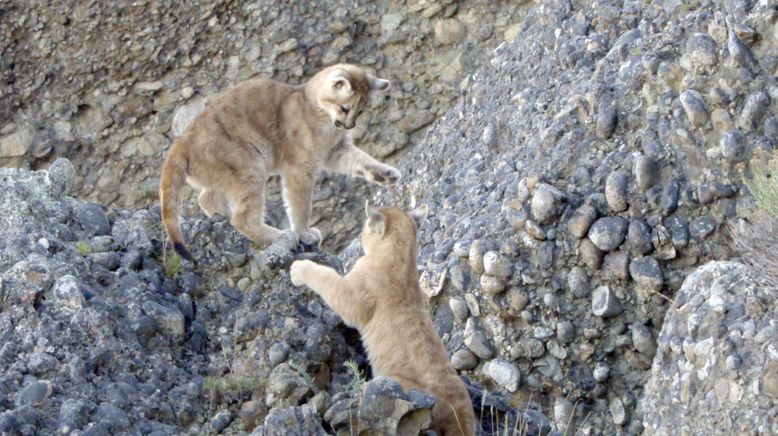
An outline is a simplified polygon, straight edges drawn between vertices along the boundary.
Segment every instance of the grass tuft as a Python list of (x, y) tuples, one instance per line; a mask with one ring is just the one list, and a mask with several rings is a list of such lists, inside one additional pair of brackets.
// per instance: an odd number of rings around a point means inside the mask
[(91, 251), (86, 241), (81, 240), (77, 242), (75, 247), (78, 252), (83, 256), (84, 256), (88, 255)]
[(743, 180), (753, 200), (753, 206), (747, 214), (748, 219), (729, 226), (729, 230), (732, 236), (735, 248), (740, 252), (744, 259), (758, 274), (757, 278), (764, 285), (772, 289), (778, 289), (778, 158), (774, 158), (767, 166), (752, 167), (752, 178)]

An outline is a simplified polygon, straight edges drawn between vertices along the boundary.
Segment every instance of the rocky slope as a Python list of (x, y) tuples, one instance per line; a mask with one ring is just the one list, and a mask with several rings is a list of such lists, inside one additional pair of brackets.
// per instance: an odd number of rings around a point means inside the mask
[[(356, 62), (393, 81), (394, 87), (386, 99), (375, 99), (355, 131), (361, 146), (379, 157), (395, 156), (421, 139), (427, 126), (452, 105), (460, 79), (487, 58), (499, 42), (512, 39), (525, 8), (522, 2), (471, 0), (429, 0), (370, 2), (304, 0), (290, 4), (269, 0), (249, 2), (221, 0), (205, 4), (139, 1), (124, 5), (77, 0), (64, 3), (51, 1), (7, 2), (0, 6), (0, 67), (4, 72), (0, 86), (0, 165), (24, 168), (43, 168), (56, 157), (68, 157), (78, 169), (74, 191), (81, 198), (127, 208), (145, 208), (156, 202), (159, 172), (166, 150), (210, 95), (257, 74), (292, 83), (302, 82), (324, 66), (339, 62)], [(337, 248), (355, 235), (328, 214), (321, 214), (329, 245)], [(329, 211), (346, 203), (338, 179), (327, 186), (330, 196), (321, 195)], [(271, 201), (276, 212), (273, 218), (283, 220), (283, 209), (275, 185)], [(367, 191), (362, 184), (353, 195), (364, 198)]]
[[(515, 40), (498, 48), (491, 59), (454, 89), (461, 98), (398, 163), (407, 176), (398, 188), (380, 191), (338, 177), (321, 189), (317, 211), (339, 219), (344, 244), (359, 228), (362, 195), (375, 192), (374, 202), (408, 207), (424, 202), (432, 214), (420, 230), (420, 276), (438, 329), (459, 372), (468, 379), (485, 435), (499, 432), (493, 425), (523, 428), (529, 420), (529, 433), (556, 431), (589, 434), (664, 432), (671, 428), (716, 428), (723, 433), (740, 431), (741, 426), (773, 431), (761, 418), (775, 410), (775, 297), (746, 280), (750, 273), (735, 264), (698, 265), (735, 256), (725, 226), (742, 221), (748, 200), (742, 181), (753, 162), (770, 158), (777, 143), (778, 11), (767, 3), (733, 0), (723, 2), (555, 1), (529, 5)], [(348, 266), (360, 250), (355, 242), (339, 255), (302, 253), (294, 240), (282, 240), (270, 247), (254, 247), (223, 221), (190, 212), (182, 225), (201, 267), (196, 272), (165, 257), (157, 206), (130, 212), (67, 197), (80, 178), (68, 161), (56, 161), (46, 173), (1, 169), (0, 363), (0, 432), (29, 434), (77, 429), (84, 433), (228, 433), (350, 432), (356, 415), (369, 429), (424, 428), (429, 399), (421, 393), (399, 392), (391, 380), (359, 381), (366, 364), (356, 337), (310, 292), (292, 287), (284, 268), (293, 257), (310, 257), (337, 267)], [(659, 394), (676, 391), (685, 404), (700, 399), (694, 415)]]

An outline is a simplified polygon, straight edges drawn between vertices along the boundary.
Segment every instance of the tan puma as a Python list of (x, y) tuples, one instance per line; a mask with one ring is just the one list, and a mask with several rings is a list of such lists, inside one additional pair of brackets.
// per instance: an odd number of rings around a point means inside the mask
[(320, 169), (362, 177), (371, 182), (385, 185), (397, 183), (401, 175), (397, 169), (379, 162), (355, 146), (349, 131), (367, 104), (369, 91), (387, 91), (390, 87), (389, 81), (370, 76), (357, 66), (342, 64), (329, 67), (316, 74), (304, 85), (294, 86), (263, 78), (249, 79), (219, 94), (192, 123), (184, 134), (173, 143), (163, 167), (160, 185), (160, 199), (164, 226), (178, 253), (192, 262), (192, 255), (185, 246), (178, 215), (178, 201), (181, 188), (185, 182), (200, 190), (198, 203), (207, 215), (218, 214), (229, 218), (234, 227), (255, 242), (271, 242), (280, 235), (281, 231), (264, 223), (264, 194), (266, 180), (271, 173), (281, 174), (283, 194), (292, 230), (298, 234), (303, 242), (310, 244), (320, 242), (321, 236), (317, 229), (309, 227), (315, 176)]
[(295, 261), (290, 268), (291, 281), (297, 286), (306, 285), (319, 294), (334, 311), (339, 314), (345, 323), (359, 330), (375, 375), (388, 376), (397, 380), (406, 389), (413, 388), (433, 393), (438, 400), (433, 410), (433, 427), (440, 435), (473, 435), (475, 431), (475, 418), (471, 401), (465, 385), (451, 365), (445, 349), (434, 328), (418, 283), (416, 231), (414, 220), (426, 215), (426, 209), (408, 214), (394, 208), (384, 208), (379, 211), (367, 207), (368, 217), (363, 229), (361, 239), (365, 255), (357, 260), (350, 272), (344, 278), (331, 268), (306, 260)]

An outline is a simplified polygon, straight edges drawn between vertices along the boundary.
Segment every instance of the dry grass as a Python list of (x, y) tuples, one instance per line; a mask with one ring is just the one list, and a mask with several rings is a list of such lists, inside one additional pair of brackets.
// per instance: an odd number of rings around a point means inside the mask
[(744, 179), (745, 184), (753, 199), (753, 206), (748, 215), (747, 219), (729, 227), (736, 249), (740, 252), (744, 259), (759, 275), (758, 279), (766, 286), (773, 288), (778, 287), (778, 158), (772, 160), (767, 167), (753, 167), (751, 179)]

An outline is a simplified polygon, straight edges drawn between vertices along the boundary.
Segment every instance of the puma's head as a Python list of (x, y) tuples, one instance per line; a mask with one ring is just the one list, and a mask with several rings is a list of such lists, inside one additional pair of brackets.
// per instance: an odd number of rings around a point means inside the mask
[(416, 248), (416, 237), (417, 229), (427, 215), (428, 209), (426, 204), (409, 213), (396, 208), (387, 207), (376, 210), (366, 202), (366, 212), (367, 218), (363, 230), (361, 239), (364, 250), (366, 254), (382, 248), (396, 249), (401, 251), (406, 248)]
[(318, 104), (329, 116), (335, 127), (351, 129), (356, 125), (356, 121), (368, 102), (370, 92), (379, 91), (387, 91), (391, 86), (389, 81), (371, 76), (358, 67), (351, 65), (341, 64), (324, 69), (311, 80), (311, 84), (315, 86), (315, 91)]

